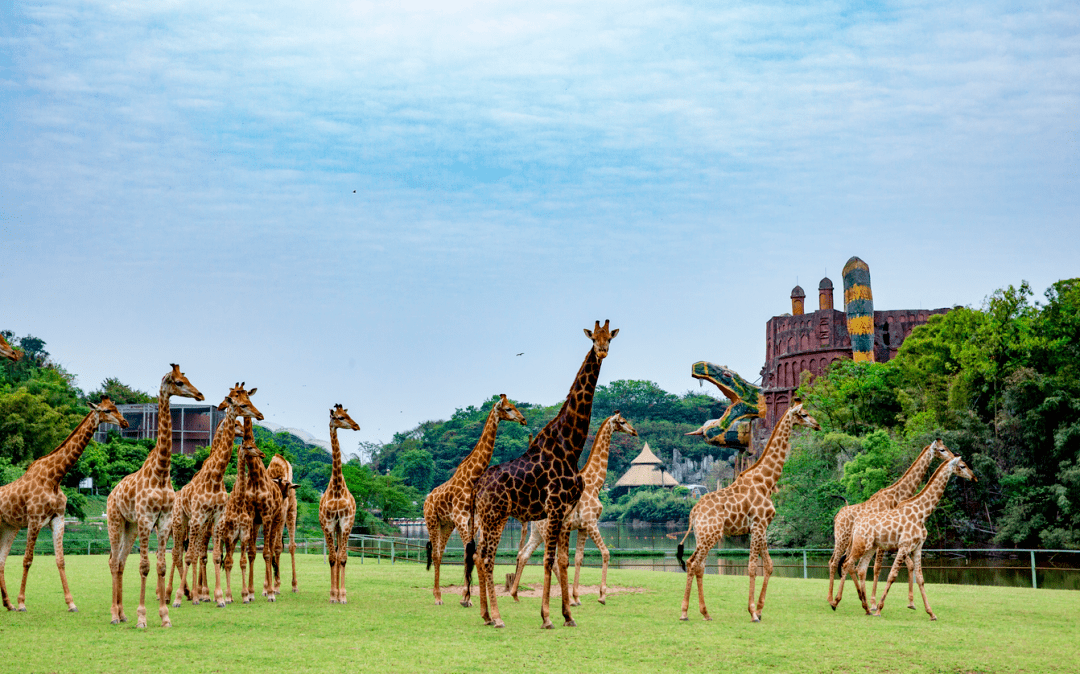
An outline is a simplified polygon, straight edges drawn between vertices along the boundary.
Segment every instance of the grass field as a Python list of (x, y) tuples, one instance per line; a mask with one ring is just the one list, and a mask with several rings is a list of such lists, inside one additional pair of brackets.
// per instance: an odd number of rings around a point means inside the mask
[[(773, 578), (762, 623), (753, 625), (746, 610), (746, 577), (706, 576), (706, 596), (714, 621), (701, 621), (693, 599), (690, 622), (678, 621), (684, 574), (611, 570), (610, 585), (645, 588), (643, 592), (610, 595), (605, 607), (588, 594), (574, 611), (578, 628), (562, 628), (557, 601), (553, 601), (554, 631), (540, 630), (539, 599), (500, 600), (506, 630), (483, 627), (478, 607), (461, 609), (456, 596), (444, 594), (445, 606), (433, 605), (430, 573), (417, 564), (362, 564), (349, 560), (349, 605), (328, 604), (329, 573), (320, 556), (299, 556), (300, 594), (284, 593), (274, 605), (259, 597), (254, 604), (183, 606), (170, 612), (174, 628), (162, 629), (152, 606), (148, 630), (134, 629), (138, 592), (137, 557), (130, 559), (125, 581), (125, 607), (130, 623), (109, 625), (110, 579), (106, 556), (69, 557), (66, 567), (80, 613), (66, 613), (53, 557), (38, 555), (32, 568), (27, 597), (28, 613), (0, 613), (0, 665), (4, 672), (233, 672), (237, 671), (490, 672), (515, 671), (574, 672), (801, 672), (1006, 672), (1080, 672), (1080, 592), (946, 585), (926, 586), (939, 620), (932, 624), (924, 612), (905, 609), (906, 586), (894, 586), (883, 618), (865, 618), (852, 587), (835, 614), (825, 602), (825, 581)], [(18, 557), (7, 561), (7, 583), (17, 591), (22, 569)], [(443, 583), (460, 583), (461, 566), (445, 567)], [(535, 585), (542, 575), (539, 567), (528, 567), (524, 582)], [(598, 583), (599, 571), (585, 568), (582, 582)], [(497, 567), (500, 580), (511, 567)]]

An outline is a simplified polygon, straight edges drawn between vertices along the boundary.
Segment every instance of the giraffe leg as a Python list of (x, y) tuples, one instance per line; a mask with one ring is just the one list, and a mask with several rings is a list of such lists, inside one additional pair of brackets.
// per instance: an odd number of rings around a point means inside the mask
[(208, 583), (208, 563), (209, 545), (212, 534), (214, 522), (211, 517), (206, 524), (203, 535), (200, 542), (200, 553), (199, 557), (200, 579), (199, 589), (201, 601), (208, 603), (211, 599)]
[(179, 565), (180, 583), (177, 589), (173, 603), (174, 608), (181, 607), (182, 597), (190, 597), (186, 582), (186, 565), (185, 561), (188, 545), (186, 517), (179, 511), (174, 518), (172, 535), (173, 541), (172, 564), (168, 586), (168, 592), (172, 596), (173, 580), (173, 574)]
[[(913, 571), (921, 593), (925, 609), (929, 616), (931, 621), (936, 621), (937, 617), (934, 613), (929, 604), (924, 585), (924, 579), (922, 571), (921, 556), (923, 542), (920, 542), (916, 547), (912, 556), (914, 557), (913, 564)], [(909, 576), (912, 572), (911, 565), (909, 567)]]
[(287, 524), (290, 542), (289, 545), (289, 550), (291, 558), (292, 572), (292, 592), (298, 592), (298, 586), (295, 557), (297, 547), (296, 542), (296, 510), (290, 509)]
[(70, 591), (65, 569), (63, 542), (64, 528), (64, 521), (62, 516), (58, 516), (53, 518), (51, 523), (55, 558), (65, 598), (69, 612), (78, 612), (72, 595)]
[(130, 553), (136, 536), (136, 529), (134, 524), (123, 520), (121, 515), (109, 513), (108, 523), (110, 542), (110, 569), (113, 579), (112, 625), (127, 621), (123, 608), (123, 575), (127, 557)]
[[(759, 523), (755, 521), (751, 535), (750, 553), (748, 562), (749, 594), (748, 610), (751, 615), (752, 622), (760, 622), (760, 614), (755, 605), (755, 590), (758, 561), (764, 547), (764, 529)], [(767, 576), (763, 582), (763, 590), (767, 583)]]
[(27, 529), (26, 546), (23, 563), (23, 575), (19, 594), (17, 600), (17, 606), (16, 610), (19, 612), (26, 612), (25, 599), (25, 591), (28, 575), (34, 556), (34, 549), (40, 530), (40, 525), (32, 521)]
[(685, 590), (681, 610), (680, 620), (687, 622), (690, 596), (696, 579), (698, 592), (699, 610), (705, 620), (711, 620), (705, 604), (703, 588), (703, 578), (706, 558), (712, 547), (720, 540), (720, 536), (696, 537), (695, 550), (686, 564), (687, 576)]
[(493, 578), (496, 552), (507, 517), (500, 517), (496, 520), (483, 523), (481, 532), (475, 537), (479, 542), (478, 548), (479, 560), (478, 567), (483, 565), (483, 579), (481, 583), (481, 589), (482, 599), (487, 598), (486, 606), (482, 600), (483, 617), (486, 624), (498, 628), (504, 628), (505, 624), (502, 619), (498, 607)]
[(433, 595), (436, 605), (443, 605), (440, 581), (441, 560), (445, 549), (445, 545), (442, 533), (442, 527), (432, 520), (427, 523), (431, 560), (434, 570)]
[[(850, 531), (844, 531), (838, 530), (834, 532), (834, 549), (829, 562), (829, 582), (828, 595), (827, 599), (831, 607), (835, 610), (841, 599), (842, 589), (845, 576), (846, 575), (840, 565), (840, 561), (850, 546)], [(839, 570), (840, 576), (840, 590), (834, 599), (833, 593), (834, 587), (834, 579)]]
[[(604, 541), (596, 524), (591, 522), (588, 526), (589, 535), (593, 540), (601, 552), (602, 560), (602, 566), (601, 581), (598, 601), (602, 604), (606, 604), (607, 587), (607, 574), (610, 556), (609, 550)], [(577, 581), (577, 570), (575, 570), (575, 585)], [(580, 562), (577, 567), (580, 568)]]
[(352, 528), (352, 520), (348, 519), (341, 522), (341, 531), (338, 556), (338, 587), (339, 603), (343, 604), (347, 604), (346, 573), (349, 538)]
[[(171, 622), (169, 614), (168, 596), (165, 581), (167, 562), (166, 562), (169, 525), (167, 521), (159, 525), (157, 536), (156, 565), (157, 577), (156, 594), (159, 606), (159, 617), (162, 623), (162, 627), (171, 627)], [(147, 537), (147, 547), (150, 541)]]
[(581, 606), (579, 590), (580, 572), (584, 556), (584, 549), (588, 539), (587, 532), (583, 529), (577, 530), (577, 542), (575, 550), (575, 570), (572, 588), (570, 606)]
[(889, 573), (887, 579), (886, 587), (876, 608), (877, 615), (881, 615), (887, 595), (899, 572), (899, 567), (901, 562), (907, 560), (909, 553), (909, 548), (905, 546), (901, 545), (897, 552)]
[(265, 569), (263, 595), (270, 602), (275, 602), (276, 600), (273, 589), (274, 542), (271, 535), (272, 532), (264, 528), (264, 534), (263, 557)]
[(247, 572), (247, 591), (245, 596), (244, 603), (249, 603), (254, 601), (254, 562), (256, 555), (258, 528), (253, 525), (249, 531), (245, 545), (248, 565), (246, 570)]
[[(213, 544), (213, 560), (215, 572), (215, 585), (214, 598), (216, 605), (220, 608), (224, 608), (226, 604), (225, 596), (221, 584), (222, 556), (224, 544), (222, 534), (222, 527), (220, 522), (214, 527)], [(228, 597), (231, 599), (231, 590)]]
[(11, 603), (8, 593), (4, 576), (4, 571), (6, 560), (19, 529), (6, 524), (0, 523), (0, 597), (5, 608), (10, 611), (14, 610), (15, 606)]
[(188, 542), (186, 548), (184, 571), (182, 577), (182, 581), (186, 582), (186, 573), (189, 568), (191, 575), (190, 592), (187, 593), (191, 600), (192, 605), (198, 605), (201, 600), (201, 591), (199, 573), (200, 543), (202, 539), (205, 522), (196, 519), (191, 524), (188, 530)]
[(757, 615), (758, 621), (760, 621), (765, 602), (765, 598), (768, 584), (774, 568), (767, 546), (767, 542), (763, 537), (762, 544), (763, 574), (762, 585), (757, 605)]
[[(519, 602), (518, 591), (523, 572), (528, 560), (541, 542), (538, 533), (539, 527), (538, 523), (533, 522), (530, 527), (529, 523), (523, 523), (522, 537), (519, 544), (519, 550), (517, 556), (517, 562), (514, 579), (510, 593), (515, 602)], [(529, 527), (529, 536), (526, 538), (524, 534), (524, 527)]]
[(564, 619), (564, 626), (577, 626), (570, 613), (571, 599), (571, 590), (568, 580), (569, 550), (570, 532), (563, 526), (559, 538), (559, 547), (557, 551), (557, 558), (562, 604), (562, 611)]
[(874, 575), (870, 598), (870, 602), (871, 610), (873, 611), (877, 604), (876, 594), (877, 590), (878, 580), (880, 576), (880, 571), (886, 550), (879, 548), (875, 556), (874, 565)]
[(145, 599), (147, 578), (150, 570), (149, 553), (149, 546), (150, 536), (152, 529), (148, 523), (140, 522), (138, 525), (138, 540), (140, 559), (140, 564), (139, 569), (141, 581), (140, 598), (137, 610), (137, 628), (146, 628), (147, 624)]
[(231, 604), (233, 600), (231, 589), (231, 572), (233, 564), (234, 542), (231, 529), (228, 525), (223, 525), (220, 536), (222, 542), (220, 547), (215, 546), (215, 557), (219, 556), (225, 579), (225, 585), (224, 600), (225, 604)]
[(337, 558), (334, 532), (330, 528), (325, 528), (324, 531), (325, 542), (327, 551), (327, 557), (330, 568), (330, 595), (329, 602), (333, 604), (337, 603), (337, 575), (336, 571), (337, 563)]

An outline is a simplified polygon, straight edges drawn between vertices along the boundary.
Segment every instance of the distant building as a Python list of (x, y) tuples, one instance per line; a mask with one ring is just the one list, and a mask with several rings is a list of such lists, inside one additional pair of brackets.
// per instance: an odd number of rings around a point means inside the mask
[[(171, 404), (173, 454), (181, 453), (187, 455), (194, 454), (199, 448), (211, 445), (218, 425), (225, 416), (225, 411), (219, 411), (215, 405), (183, 405)], [(158, 407), (156, 403), (118, 405), (117, 408), (130, 425), (127, 429), (121, 429), (115, 424), (101, 424), (93, 436), (95, 441), (104, 442), (109, 431), (117, 431), (123, 439), (156, 439), (158, 428)]]
[[(758, 427), (765, 438), (788, 408), (803, 371), (809, 371), (811, 379), (825, 372), (832, 363), (842, 359), (867, 360), (885, 362), (895, 356), (902, 343), (915, 327), (925, 324), (931, 315), (947, 313), (949, 308), (934, 309), (875, 311), (873, 307), (868, 264), (853, 256), (844, 267), (845, 311), (833, 309), (833, 285), (830, 279), (824, 277), (819, 284), (819, 309), (809, 314), (805, 313), (805, 291), (797, 285), (791, 292), (792, 313), (770, 318), (766, 326), (766, 361), (761, 373), (767, 412), (763, 424), (755, 428), (755, 444), (760, 441)], [(853, 336), (857, 343), (853, 349)]]
[(633, 487), (650, 486), (674, 487), (680, 485), (671, 474), (663, 470), (662, 462), (650, 449), (646, 442), (641, 452), (631, 463), (631, 467), (615, 484), (612, 490), (614, 496), (624, 493)]

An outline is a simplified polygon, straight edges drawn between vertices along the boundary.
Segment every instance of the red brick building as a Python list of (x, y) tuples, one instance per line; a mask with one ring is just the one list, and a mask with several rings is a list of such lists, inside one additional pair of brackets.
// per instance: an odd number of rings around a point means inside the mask
[[(766, 360), (761, 372), (763, 392), (767, 408), (762, 431), (767, 434), (787, 409), (804, 370), (809, 372), (811, 378), (821, 375), (834, 361), (853, 358), (846, 311), (834, 309), (832, 281), (825, 277), (819, 284), (818, 309), (808, 314), (805, 310), (805, 292), (798, 285), (791, 292), (792, 313), (773, 317), (766, 323)], [(874, 337), (874, 361), (885, 362), (894, 357), (902, 343), (915, 327), (926, 323), (930, 315), (947, 313), (948, 308), (933, 309), (873, 311)]]

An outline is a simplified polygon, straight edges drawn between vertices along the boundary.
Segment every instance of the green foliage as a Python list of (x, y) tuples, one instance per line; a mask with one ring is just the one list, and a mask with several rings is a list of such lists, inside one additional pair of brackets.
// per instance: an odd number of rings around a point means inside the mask
[(863, 444), (858, 438), (838, 432), (816, 434), (800, 434), (795, 437), (779, 483), (779, 491), (773, 499), (777, 515), (768, 533), (771, 542), (788, 547), (832, 547), (832, 525), (836, 512), (847, 503), (844, 486), (840, 483), (837, 467), (862, 452)]
[(611, 504), (606, 506), (601, 518), (606, 521), (617, 520), (621, 522), (627, 522), (635, 520), (650, 522), (686, 521), (696, 500), (691, 498), (687, 489), (680, 487), (670, 489), (659, 487), (639, 487), (631, 490)]
[(80, 420), (77, 416), (65, 414), (49, 404), (47, 399), (20, 388), (11, 392), (0, 392), (0, 455), (11, 462), (26, 465), (56, 448), (69, 434)]
[[(1046, 304), (1032, 302), (1032, 291), (1026, 283), (992, 292), (980, 309), (957, 307), (945, 315), (933, 316), (906, 339), (894, 360), (883, 364), (838, 363), (827, 374), (801, 390), (809, 407), (824, 427), (864, 437), (864, 451), (842, 467), (842, 484), (848, 497), (859, 501), (899, 476), (919, 448), (938, 435), (977, 472), (978, 484), (953, 480), (928, 526), (934, 545), (951, 539), (964, 544), (989, 543), (1032, 546), (1080, 548), (1080, 435), (1080, 278), (1059, 281), (1045, 292)], [(828, 474), (824, 467), (786, 467), (784, 487), (802, 495), (792, 500), (809, 509), (807, 496), (793, 486), (805, 477), (796, 472)]]
[(396, 476), (400, 477), (405, 484), (415, 488), (422, 493), (426, 493), (431, 490), (434, 467), (434, 462), (430, 453), (422, 449), (416, 448), (402, 454), (393, 472)]
[(98, 389), (90, 392), (86, 396), (87, 400), (95, 403), (100, 401), (102, 397), (109, 397), (116, 405), (127, 404), (136, 404), (153, 403), (157, 401), (156, 396), (152, 396), (143, 391), (135, 389), (123, 383), (115, 377), (111, 377), (104, 380)]
[(13, 482), (25, 473), (25, 469), (12, 464), (8, 458), (0, 456), (0, 486)]

